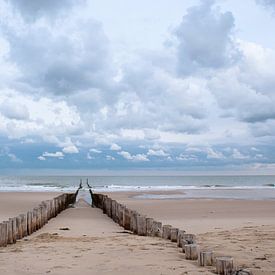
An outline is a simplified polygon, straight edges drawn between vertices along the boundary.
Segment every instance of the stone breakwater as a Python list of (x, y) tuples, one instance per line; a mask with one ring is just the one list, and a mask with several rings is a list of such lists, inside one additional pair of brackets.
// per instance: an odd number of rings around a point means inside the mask
[(162, 225), (162, 222), (156, 220), (139, 213), (103, 194), (91, 194), (92, 196), (93, 206), (102, 209), (103, 213), (105, 214), (122, 227), (136, 235), (162, 238), (168, 240), (177, 244), (177, 245), (185, 255), (186, 260), (196, 261), (198, 265), (208, 267), (213, 267), (213, 271), (218, 274), (231, 275), (245, 275), (252, 274), (252, 272), (246, 269), (237, 268), (234, 264), (233, 258), (229, 256), (215, 256), (214, 251), (205, 250), (197, 244), (195, 235), (188, 233), (184, 230), (167, 225)]

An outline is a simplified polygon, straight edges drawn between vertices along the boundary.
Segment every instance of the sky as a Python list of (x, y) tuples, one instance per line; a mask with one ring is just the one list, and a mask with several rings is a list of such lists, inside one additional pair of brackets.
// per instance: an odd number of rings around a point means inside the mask
[(275, 172), (275, 1), (271, 0), (154, 0), (150, 1), (108, 0), (47, 0), (0, 0), (0, 173), (10, 171), (14, 174), (24, 171), (61, 170), (67, 171), (78, 170), (128, 170), (169, 171), (207, 173), (211, 171), (258, 174)]

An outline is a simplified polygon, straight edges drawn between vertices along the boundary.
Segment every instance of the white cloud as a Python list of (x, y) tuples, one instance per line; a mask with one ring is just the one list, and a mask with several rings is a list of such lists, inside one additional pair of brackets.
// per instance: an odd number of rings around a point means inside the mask
[(114, 161), (116, 159), (112, 156), (108, 155), (106, 156), (106, 160), (110, 161)]
[(206, 148), (205, 152), (206, 152), (208, 160), (209, 159), (223, 159), (225, 158), (223, 154), (221, 153), (223, 152), (219, 152), (209, 147), (210, 148)]
[(47, 159), (45, 157), (41, 156), (40, 156), (37, 158), (41, 161), (45, 161)]
[(161, 150), (157, 150), (149, 149), (147, 153), (148, 156), (153, 156), (164, 157), (169, 156), (169, 154), (160, 149)]
[(63, 152), (69, 154), (74, 154), (79, 153), (79, 152), (78, 148), (74, 145), (69, 145), (71, 146), (67, 146), (62, 149)]
[(247, 156), (241, 153), (238, 149), (234, 148), (233, 150), (232, 157), (235, 159), (247, 159), (250, 157), (248, 156)]
[(42, 154), (42, 157), (47, 158), (55, 158), (62, 159), (64, 158), (64, 154), (62, 152), (58, 151), (53, 153), (45, 152)]
[(124, 158), (131, 161), (138, 162), (144, 162), (149, 161), (149, 160), (145, 154), (140, 154), (132, 155), (128, 152), (126, 151), (122, 151), (117, 153), (122, 156)]
[(118, 145), (114, 143), (112, 145), (111, 143), (110, 150), (115, 151), (120, 151), (122, 149), (121, 146)]
[(97, 149), (92, 148), (92, 149), (89, 150), (90, 152), (98, 154), (102, 153), (102, 151)]

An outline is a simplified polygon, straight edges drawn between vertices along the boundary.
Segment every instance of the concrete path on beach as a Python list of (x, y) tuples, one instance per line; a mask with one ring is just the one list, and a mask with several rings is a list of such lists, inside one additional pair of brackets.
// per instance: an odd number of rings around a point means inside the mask
[(113, 274), (195, 274), (214, 274), (203, 268), (199, 268), (195, 262), (186, 261), (183, 254), (176, 246), (176, 244), (158, 238), (144, 237), (133, 235), (126, 232), (98, 209), (93, 208), (81, 198), (76, 204), (75, 208), (69, 208), (64, 211), (55, 218), (51, 220), (41, 229), (25, 239), (19, 241), (14, 245), (10, 245), (5, 248), (0, 248), (0, 274), (36, 274)]

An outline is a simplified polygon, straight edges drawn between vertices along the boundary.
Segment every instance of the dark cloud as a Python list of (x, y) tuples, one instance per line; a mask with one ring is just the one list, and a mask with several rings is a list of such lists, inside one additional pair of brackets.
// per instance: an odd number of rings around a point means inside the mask
[(68, 11), (70, 9), (75, 5), (81, 2), (86, 2), (83, 0), (45, 0), (47, 1), (41, 0), (19, 0), (21, 1), (13, 0), (5, 0), (10, 3), (11, 3), (14, 8), (18, 10), (25, 20), (31, 21), (43, 16), (51, 17), (52, 18), (59, 14), (59, 13)]
[(273, 9), (273, 13), (275, 10), (275, 1), (273, 0), (256, 0), (256, 4), (257, 3), (266, 7), (266, 8), (270, 8)]
[(213, 6), (215, 1), (209, 0), (203, 2), (198, 6), (189, 8), (187, 13), (183, 18), (180, 26), (176, 29), (175, 34), (178, 40), (178, 66), (180, 73), (189, 74), (197, 70), (208, 68), (217, 69), (232, 64), (238, 55), (238, 51), (232, 40), (231, 36), (234, 26), (234, 18), (231, 12), (227, 12), (223, 13)]

